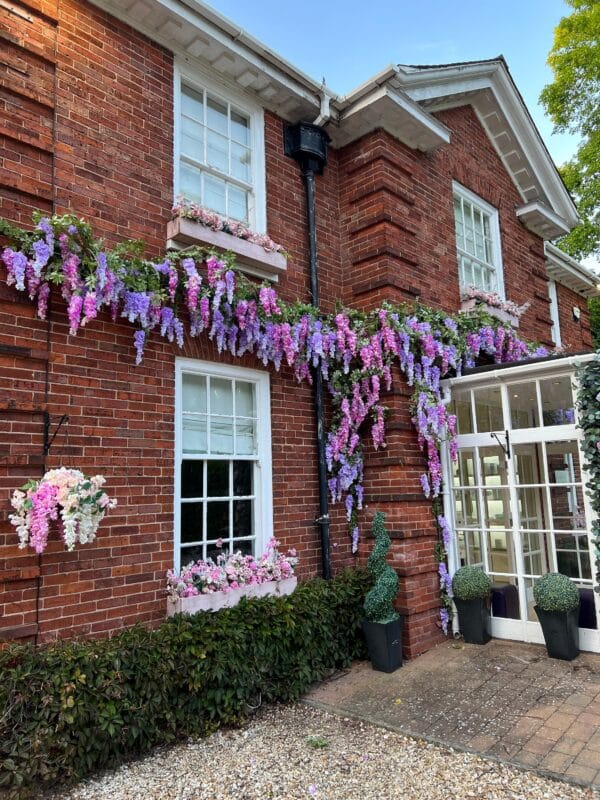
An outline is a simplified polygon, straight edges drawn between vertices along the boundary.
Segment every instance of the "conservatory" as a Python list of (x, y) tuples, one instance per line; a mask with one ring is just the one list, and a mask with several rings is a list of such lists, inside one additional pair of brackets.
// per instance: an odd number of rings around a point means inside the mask
[(450, 573), (465, 564), (483, 567), (492, 580), (492, 636), (542, 644), (544, 640), (534, 609), (533, 584), (544, 573), (557, 571), (568, 575), (580, 589), (580, 649), (600, 652), (598, 625), (598, 594), (594, 592), (594, 549), (591, 540), (591, 510), (586, 491), (587, 480), (581, 451), (582, 431), (577, 427), (576, 390), (576, 369), (594, 357), (588, 356), (553, 358), (535, 363), (478, 368), (445, 383), (457, 421), (457, 459), (452, 460), (448, 451), (444, 452), (445, 491), (445, 514), (451, 522), (454, 535), (449, 556)]

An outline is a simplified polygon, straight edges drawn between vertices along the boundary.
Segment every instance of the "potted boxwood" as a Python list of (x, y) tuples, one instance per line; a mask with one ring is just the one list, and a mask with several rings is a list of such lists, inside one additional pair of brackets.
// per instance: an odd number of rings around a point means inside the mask
[(377, 512), (373, 520), (372, 531), (375, 541), (375, 545), (368, 559), (368, 567), (374, 578), (375, 584), (365, 597), (364, 605), (365, 617), (362, 622), (363, 631), (366, 639), (372, 665), (375, 670), (391, 673), (402, 666), (402, 619), (394, 608), (393, 603), (398, 590), (399, 579), (394, 569), (386, 563), (386, 557), (391, 541), (385, 527), (385, 515), (381, 512)]
[(491, 579), (479, 568), (468, 566), (463, 566), (456, 571), (452, 581), (453, 597), (458, 613), (460, 630), (466, 643), (485, 644), (490, 640), (489, 625), (489, 599), (491, 587)]
[(535, 604), (534, 609), (540, 621), (549, 657), (565, 660), (572, 660), (579, 655), (578, 639), (579, 633), (578, 624), (580, 597), (577, 587), (567, 576), (559, 573), (548, 573), (535, 582), (533, 589)]

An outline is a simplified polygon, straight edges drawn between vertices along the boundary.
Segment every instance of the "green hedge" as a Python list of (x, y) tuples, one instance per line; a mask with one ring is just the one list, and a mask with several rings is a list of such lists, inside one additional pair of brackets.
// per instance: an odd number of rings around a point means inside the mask
[(318, 579), (301, 584), (290, 597), (244, 600), (235, 608), (192, 616), (178, 615), (152, 631), (139, 626), (128, 629), (110, 639), (60, 643), (40, 649), (18, 646), (0, 653), (0, 796), (29, 797), (42, 788), (83, 777), (96, 770), (115, 766), (127, 758), (185, 736), (207, 734), (222, 724), (239, 724), (258, 701), (294, 701), (333, 667), (348, 666), (353, 659), (365, 656), (364, 641), (359, 631), (363, 602), (370, 580), (363, 569), (344, 572), (328, 583)]

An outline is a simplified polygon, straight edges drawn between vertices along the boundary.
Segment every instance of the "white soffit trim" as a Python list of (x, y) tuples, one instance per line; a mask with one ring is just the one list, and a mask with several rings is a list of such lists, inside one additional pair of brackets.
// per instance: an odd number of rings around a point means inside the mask
[(396, 91), (388, 84), (372, 88), (366, 92), (361, 92), (355, 100), (347, 99), (338, 103), (340, 108), (338, 124), (330, 124), (327, 129), (334, 147), (342, 147), (375, 129), (382, 128), (411, 148), (426, 151), (431, 150), (450, 141), (450, 130), (430, 114), (425, 111), (405, 94)]
[(533, 232), (545, 240), (551, 240), (565, 235), (569, 232), (569, 228), (563, 219), (551, 211), (546, 206), (539, 202), (532, 202), (516, 208), (516, 215), (521, 221), (527, 229)]
[(586, 297), (593, 297), (600, 295), (600, 277), (589, 270), (569, 255), (553, 244), (545, 242), (546, 268), (549, 278)]
[(141, 32), (192, 66), (196, 63), (210, 69), (229, 85), (255, 95), (264, 106), (275, 111), (285, 119), (296, 121), (300, 117), (315, 118), (321, 107), (322, 86), (208, 6), (196, 0), (90, 0), (93, 4)]
[(566, 228), (570, 229), (578, 223), (578, 216), (573, 202), (561, 179), (555, 166), (502, 59), (424, 68), (399, 65), (397, 78), (398, 86), (430, 112), (467, 104), (472, 105), (489, 137), (511, 176), (525, 203), (539, 202), (548, 207), (562, 220)]

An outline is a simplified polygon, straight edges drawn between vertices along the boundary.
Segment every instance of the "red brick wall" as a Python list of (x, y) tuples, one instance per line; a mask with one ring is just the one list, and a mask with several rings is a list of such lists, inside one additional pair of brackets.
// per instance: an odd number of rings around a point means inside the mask
[[(589, 309), (585, 298), (563, 285), (556, 283), (562, 346), (566, 349), (573, 352), (589, 351), (592, 347), (592, 340), (589, 315)], [(573, 308), (579, 308), (581, 315), (579, 320), (575, 320), (573, 313)]]
[[(205, 340), (188, 342), (181, 353), (169, 343), (150, 341), (143, 365), (135, 368), (131, 327), (103, 316), (71, 338), (59, 294), (54, 295), (48, 324), (35, 318), (32, 306), (0, 281), (0, 357), (5, 389), (0, 406), (0, 504), (0, 637), (33, 635), (38, 622), (40, 639), (69, 634), (101, 635), (137, 621), (157, 622), (164, 617), (164, 575), (173, 562), (174, 360), (177, 355), (230, 363)], [(31, 18), (8, 14), (7, 65), (0, 65), (0, 107), (5, 133), (0, 145), (0, 215), (28, 225), (32, 209), (71, 211), (86, 217), (110, 244), (127, 237), (144, 238), (152, 255), (163, 250), (172, 197), (172, 55), (87, 3), (63, 0), (58, 21), (56, 2), (20, 2)], [(458, 284), (452, 214), (451, 179), (458, 180), (500, 209), (507, 293), (513, 300), (535, 304), (524, 321), (524, 333), (548, 339), (549, 323), (541, 242), (522, 228), (513, 211), (519, 197), (471, 110), (465, 107), (439, 115), (453, 131), (453, 144), (430, 155), (418, 154), (379, 131), (337, 153), (332, 151), (324, 175), (317, 178), (318, 230), (322, 306), (330, 311), (340, 294), (348, 304), (369, 309), (384, 300), (421, 300), (451, 310), (458, 306)], [(438, 582), (433, 554), (435, 531), (430, 505), (422, 496), (418, 479), (423, 463), (410, 422), (407, 389), (400, 378), (388, 398), (392, 410), (387, 448), (376, 454), (367, 447), (367, 527), (376, 508), (386, 511), (394, 544), (393, 561), (401, 576), (400, 609), (407, 615), (406, 655), (420, 653), (437, 640)], [(302, 577), (319, 573), (321, 556), (314, 520), (318, 510), (312, 390), (296, 385), (289, 369), (271, 375), (274, 528), (279, 539), (300, 551)], [(9, 492), (42, 470), (63, 464), (106, 475), (108, 492), (117, 496), (119, 505), (102, 524), (97, 542), (68, 555), (56, 540), (41, 558), (16, 548), (14, 531), (7, 521)], [(268, 230), (290, 253), (288, 271), (278, 286), (285, 299), (309, 301), (304, 187), (297, 164), (283, 155), (283, 124), (275, 115), (265, 113)], [(345, 521), (340, 509), (331, 509), (334, 565), (352, 563)], [(62, 414), (70, 415), (46, 460), (42, 454), (43, 413), (50, 413), (53, 429)], [(257, 367), (249, 357), (241, 365)]]

